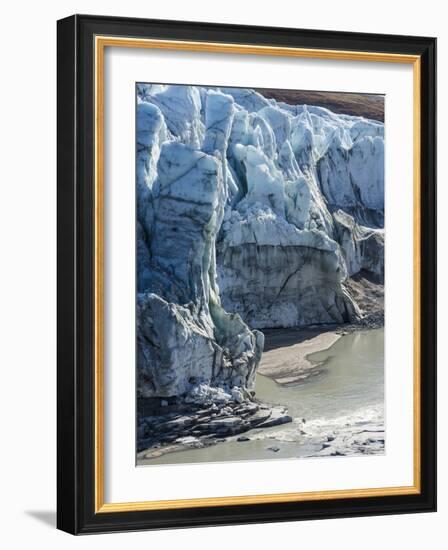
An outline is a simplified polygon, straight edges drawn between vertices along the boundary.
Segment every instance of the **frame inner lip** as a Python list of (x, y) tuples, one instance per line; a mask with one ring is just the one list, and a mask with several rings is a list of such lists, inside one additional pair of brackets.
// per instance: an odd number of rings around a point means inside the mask
[[(421, 260), (420, 229), (421, 186), (420, 163), (421, 150), (420, 137), (421, 100), (420, 95), (421, 73), (421, 55), (364, 51), (332, 50), (283, 46), (271, 46), (237, 43), (139, 38), (127, 38), (109, 35), (94, 35), (95, 74), (95, 290), (95, 359), (94, 363), (95, 375), (94, 387), (95, 391), (95, 513), (101, 513), (190, 508), (196, 507), (291, 502), (417, 494), (421, 493), (421, 468), (420, 381), (421, 358), (420, 353), (420, 265)], [(103, 131), (104, 117), (103, 101), (104, 87), (104, 47), (149, 48), (217, 53), (232, 53), (358, 61), (402, 63), (413, 64), (414, 142), (413, 170), (414, 176), (414, 363), (414, 482), (412, 486), (356, 489), (240, 496), (114, 503), (105, 503), (104, 498), (104, 398), (103, 323), (103, 256), (104, 238), (103, 227), (104, 173), (103, 169), (104, 155), (103, 147), (104, 141)]]

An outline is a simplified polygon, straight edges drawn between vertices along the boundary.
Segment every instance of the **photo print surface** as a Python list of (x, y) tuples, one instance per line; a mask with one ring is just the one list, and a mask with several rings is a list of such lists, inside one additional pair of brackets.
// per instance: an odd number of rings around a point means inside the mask
[(384, 95), (316, 91), (256, 89), (136, 83), (136, 219), (137, 253), (136, 269), (137, 393), (136, 444), (137, 465), (298, 458), (359, 456), (385, 453), (384, 387)]

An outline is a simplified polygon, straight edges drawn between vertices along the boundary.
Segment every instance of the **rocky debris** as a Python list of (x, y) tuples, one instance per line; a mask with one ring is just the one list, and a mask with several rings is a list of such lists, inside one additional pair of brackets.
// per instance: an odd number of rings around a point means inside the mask
[[(170, 411), (165, 412), (166, 406), (163, 410), (155, 399), (151, 399), (152, 403), (146, 405), (146, 414), (141, 413), (138, 418), (138, 458), (149, 458), (188, 448), (198, 448), (210, 445), (255, 428), (261, 429), (281, 425), (292, 421), (285, 407), (277, 406), (272, 407), (253, 401), (236, 402), (230, 399), (218, 406), (213, 402), (188, 400), (183, 397), (172, 403)], [(144, 403), (140, 401), (139, 406), (140, 412), (145, 410)], [(238, 441), (245, 441), (250, 438), (238, 438)]]
[(346, 285), (359, 307), (360, 315), (356, 322), (340, 328), (348, 333), (361, 329), (372, 329), (384, 326), (384, 285), (377, 281), (376, 277), (370, 273), (363, 270), (346, 280)]
[(270, 416), (261, 424), (256, 427), (265, 428), (272, 427), (288, 423), (292, 421), (292, 417), (286, 414), (286, 409), (278, 408), (273, 408)]
[(290, 426), (285, 426), (282, 430), (265, 432), (261, 431), (252, 434), (250, 439), (263, 441), (268, 440), (272, 445), (268, 449), (278, 448), (282, 442), (287, 443), (300, 442), (301, 453), (300, 457), (313, 457), (371, 455), (383, 454), (385, 450), (385, 441), (384, 420), (382, 414), (371, 413), (372, 418), (366, 417), (362, 418), (356, 415), (352, 418), (347, 417), (345, 423), (340, 419), (332, 419), (327, 423), (321, 419), (310, 421), (305, 424), (298, 419), (294, 419)]
[(326, 442), (322, 443), (321, 450), (316, 452), (313, 456), (340, 456), (384, 454), (385, 444), (385, 440), (384, 427), (378, 427), (373, 430), (367, 429), (350, 431), (347, 426), (345, 430), (341, 430), (335, 435), (327, 436)]

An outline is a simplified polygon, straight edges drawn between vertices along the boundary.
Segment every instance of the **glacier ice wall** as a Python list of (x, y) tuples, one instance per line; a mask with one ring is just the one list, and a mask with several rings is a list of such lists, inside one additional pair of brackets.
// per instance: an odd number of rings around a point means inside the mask
[(347, 278), (364, 269), (381, 280), (384, 270), (384, 124), (348, 115), (337, 115), (324, 108), (303, 105), (293, 106), (266, 99), (254, 90), (139, 84), (137, 88), (137, 327), (139, 394), (143, 396), (167, 396), (187, 393), (199, 383), (251, 389), (263, 346), (263, 334), (253, 329), (351, 321), (361, 314), (346, 286)]

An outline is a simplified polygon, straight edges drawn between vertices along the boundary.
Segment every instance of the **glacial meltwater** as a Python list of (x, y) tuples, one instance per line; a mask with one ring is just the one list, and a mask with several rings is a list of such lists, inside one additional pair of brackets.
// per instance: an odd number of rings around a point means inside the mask
[(301, 385), (283, 386), (264, 376), (257, 374), (256, 395), (261, 402), (286, 406), (290, 415), (294, 419), (292, 423), (265, 429), (254, 429), (240, 435), (241, 441), (237, 441), (237, 437), (205, 448), (185, 450), (138, 462), (149, 465), (231, 461), (282, 458), (371, 454), (384, 452), (384, 328), (356, 332), (343, 336), (327, 350), (315, 353), (307, 357), (314, 363), (319, 364), (319, 374)]

